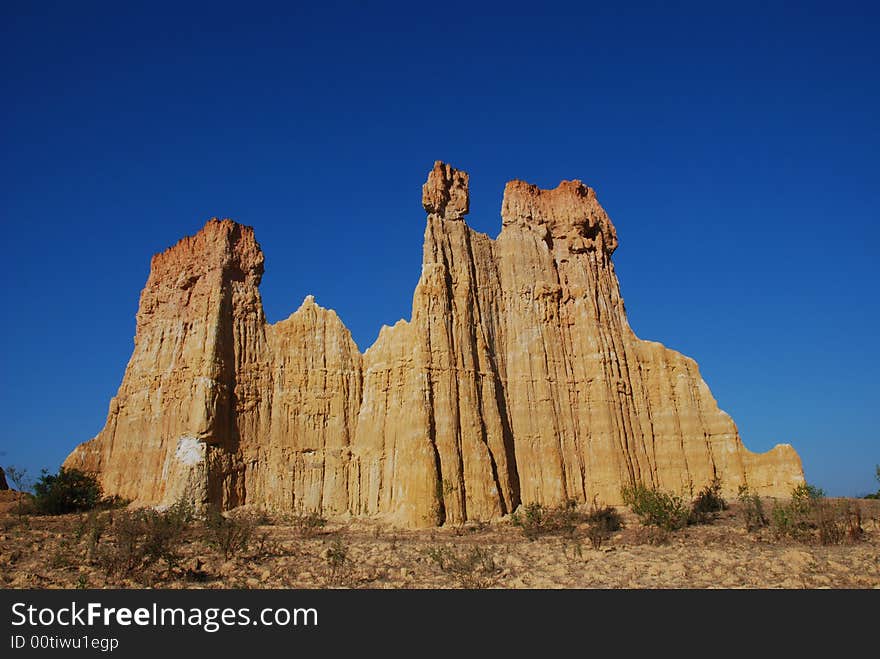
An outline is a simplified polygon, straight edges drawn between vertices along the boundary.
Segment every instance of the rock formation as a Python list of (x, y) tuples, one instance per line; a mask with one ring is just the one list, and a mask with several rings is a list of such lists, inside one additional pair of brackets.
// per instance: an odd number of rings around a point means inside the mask
[(134, 351), (102, 432), (74, 451), (64, 464), (97, 473), (105, 491), (148, 505), (164, 505), (183, 497), (228, 508), (246, 504), (282, 510), (377, 516), (411, 527), (497, 518), (528, 502), (555, 504), (563, 500), (619, 502), (621, 485), (636, 481), (678, 491), (700, 487), (718, 476), (729, 496), (745, 483), (762, 495), (783, 496), (804, 479), (799, 457), (788, 444), (759, 455), (745, 450), (732, 419), (718, 408), (694, 361), (657, 343), (638, 339), (628, 325), (611, 257), (618, 244), (615, 228), (591, 189), (576, 181), (563, 181), (554, 191), (516, 181), (507, 184), (502, 205), (502, 231), (496, 240), (469, 228), (463, 218), (469, 211), (468, 175), (438, 161), (423, 188), (423, 205), (428, 214), (421, 276), (415, 291), (411, 319), (382, 329), (374, 345), (362, 355), (338, 316), (309, 297), (287, 320), (267, 324), (258, 290), (264, 259), (250, 227), (212, 218), (201, 231), (153, 258), (150, 275), (140, 299)]
[(1, 466), (0, 469), (0, 491), (9, 490), (9, 487), (5, 476), (5, 472)]

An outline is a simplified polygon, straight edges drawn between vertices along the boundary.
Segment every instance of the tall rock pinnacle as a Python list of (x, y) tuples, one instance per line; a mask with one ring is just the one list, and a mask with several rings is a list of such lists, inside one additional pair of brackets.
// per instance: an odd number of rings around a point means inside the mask
[(530, 501), (551, 504), (566, 500), (619, 502), (621, 486), (635, 481), (683, 492), (720, 477), (728, 496), (744, 483), (763, 495), (784, 495), (804, 478), (799, 457), (788, 444), (759, 455), (745, 450), (732, 419), (718, 408), (694, 361), (655, 342), (639, 340), (629, 327), (611, 257), (618, 244), (615, 228), (591, 189), (575, 180), (548, 191), (517, 180), (507, 184), (502, 205), (502, 230), (496, 241), (469, 228), (463, 219), (469, 210), (468, 174), (437, 161), (421, 191), (427, 216), (422, 273), (414, 293), (411, 319), (383, 329), (374, 345), (361, 355), (338, 315), (317, 305), (310, 295), (289, 318), (271, 326), (265, 321), (258, 289), (264, 259), (251, 229), (227, 220), (210, 220), (203, 230), (155, 257), (138, 310), (135, 349), (103, 430), (96, 438), (78, 447), (64, 464), (98, 473), (105, 491), (146, 505), (167, 504), (181, 497), (228, 508), (248, 504), (283, 510), (378, 516), (406, 526), (423, 526), (496, 518)]
[(454, 169), (450, 165), (437, 161), (428, 176), (428, 180), (423, 186), (422, 202), (424, 209), (430, 214), (448, 220), (463, 220), (469, 211), (469, 195), (468, 184), (469, 178), (467, 173)]

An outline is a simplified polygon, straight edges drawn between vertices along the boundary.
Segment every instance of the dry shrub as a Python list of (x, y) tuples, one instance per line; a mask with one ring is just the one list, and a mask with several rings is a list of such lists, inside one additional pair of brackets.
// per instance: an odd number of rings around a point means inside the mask
[(599, 550), (604, 542), (608, 540), (614, 533), (622, 528), (622, 518), (615, 508), (611, 506), (601, 506), (598, 502), (597, 498), (594, 498), (590, 509), (585, 516), (585, 520), (587, 524), (587, 536), (594, 550)]
[(316, 511), (312, 511), (304, 514), (295, 515), (290, 518), (290, 523), (301, 537), (306, 538), (310, 538), (318, 535), (327, 524), (327, 520)]
[(864, 533), (861, 523), (861, 514), (858, 506), (847, 503), (836, 504), (826, 501), (820, 501), (813, 512), (819, 543), (825, 545), (830, 545), (850, 543), (858, 541), (863, 537)]
[(715, 477), (712, 482), (706, 485), (698, 494), (691, 504), (691, 512), (688, 522), (692, 524), (701, 524), (710, 523), (714, 518), (716, 514), (727, 509), (728, 505), (721, 495), (722, 484), (720, 479)]
[(496, 583), (500, 575), (500, 570), (496, 563), (495, 558), (488, 549), (474, 546), (469, 549), (459, 549), (455, 547), (441, 546), (426, 549), (427, 556), (434, 561), (441, 571), (455, 579), (460, 588), (469, 589), (475, 589), (488, 588)]
[[(94, 541), (93, 552), (99, 565), (109, 575), (124, 575), (139, 578), (149, 569), (161, 561), (170, 571), (177, 567), (180, 559), (179, 550), (184, 542), (193, 519), (192, 506), (187, 502), (181, 501), (165, 510), (146, 509), (118, 511), (104, 518), (95, 517), (92, 523), (86, 522), (86, 532)], [(107, 527), (108, 520), (113, 539), (105, 543), (99, 543)]]
[(663, 527), (657, 526), (643, 526), (633, 530), (631, 538), (632, 543), (636, 545), (646, 545), (659, 546), (669, 544), (671, 537), (671, 532)]
[(337, 585), (344, 583), (350, 575), (353, 567), (350, 555), (350, 547), (343, 538), (337, 537), (330, 546), (324, 551), (323, 555), (327, 565), (327, 580), (330, 584)]
[(206, 526), (210, 535), (210, 542), (223, 554), (224, 558), (228, 560), (237, 554), (247, 550), (257, 526), (257, 521), (253, 515), (245, 513), (225, 515), (214, 507), (208, 509), (206, 516)]
[(790, 501), (783, 504), (776, 504), (772, 512), (772, 524), (774, 535), (780, 539), (788, 539), (806, 543), (817, 543), (825, 545), (844, 544), (860, 540), (864, 534), (860, 509), (851, 503), (829, 501), (822, 490), (811, 485), (806, 484), (794, 487)]

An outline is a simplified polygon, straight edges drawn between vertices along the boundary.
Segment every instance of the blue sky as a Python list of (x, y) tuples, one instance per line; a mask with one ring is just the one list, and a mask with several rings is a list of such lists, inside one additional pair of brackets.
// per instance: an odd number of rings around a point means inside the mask
[(131, 352), (138, 295), (147, 277), (150, 257), (217, 214), (254, 226), (267, 257), (262, 292), (269, 320), (285, 318), (309, 295), (337, 310), (363, 351), (383, 325), (408, 316), (420, 265), (424, 221), (419, 188), (436, 158), (471, 173), (471, 227), (497, 236), (503, 182), (516, 177), (550, 188), (563, 179), (580, 178), (595, 189), (621, 236), (615, 262), (634, 331), (695, 358), (721, 407), (734, 416), (747, 447), (760, 451), (790, 441), (802, 456), (808, 480), (839, 496), (875, 491), (874, 464), (880, 462), (878, 427), (878, 197), (880, 18), (875, 3), (650, 3), (620, 7), (618, 3), (343, 3), (291, 8), (292, 3), (126, 3), (4, 2), (0, 11), (0, 83), (3, 258), (0, 464), (55, 469), (73, 446), (99, 432)]

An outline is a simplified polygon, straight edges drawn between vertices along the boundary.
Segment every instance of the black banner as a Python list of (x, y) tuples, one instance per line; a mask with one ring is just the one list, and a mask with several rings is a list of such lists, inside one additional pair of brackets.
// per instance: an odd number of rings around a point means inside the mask
[(547, 649), (572, 643), (586, 652), (617, 645), (631, 650), (640, 646), (650, 650), (682, 648), (707, 635), (730, 649), (752, 650), (776, 642), (789, 650), (802, 643), (808, 648), (823, 640), (838, 641), (840, 650), (856, 639), (854, 629), (870, 635), (879, 602), (876, 591), (384, 591), (277, 590), (271, 591), (212, 590), (170, 591), (81, 590), (27, 591), (4, 590), (0, 596), (5, 635), (0, 656), (13, 657), (33, 654), (138, 656), (163, 652), (176, 656), (189, 650), (224, 656), (288, 648), (287, 656), (308, 650), (369, 649), (388, 651), (436, 645), (464, 651), (478, 648), (521, 650), (528, 646)]

